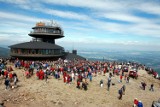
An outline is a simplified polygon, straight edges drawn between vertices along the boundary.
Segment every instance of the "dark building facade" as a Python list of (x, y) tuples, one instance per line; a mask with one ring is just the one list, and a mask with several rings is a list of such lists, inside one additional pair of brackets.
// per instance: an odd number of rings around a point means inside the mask
[[(53, 22), (50, 22), (52, 23), (46, 25), (45, 23), (41, 22), (40, 22), (35, 24), (37, 25), (31, 29), (34, 29), (28, 35), (34, 38), (33, 39), (33, 40), (29, 42), (22, 43), (9, 46), (10, 48), (10, 54), (12, 58), (27, 59), (33, 59), (31, 60), (38, 59), (46, 59), (55, 60), (59, 58), (71, 60), (76, 59), (84, 59), (82, 60), (86, 59), (82, 57), (78, 55), (77, 56), (77, 51), (75, 49), (72, 55), (72, 53), (66, 53), (63, 47), (60, 46), (55, 44), (55, 39), (58, 39), (64, 37), (64, 33), (62, 29), (62, 28), (57, 25), (53, 24)], [(76, 51), (76, 55), (75, 52)]]

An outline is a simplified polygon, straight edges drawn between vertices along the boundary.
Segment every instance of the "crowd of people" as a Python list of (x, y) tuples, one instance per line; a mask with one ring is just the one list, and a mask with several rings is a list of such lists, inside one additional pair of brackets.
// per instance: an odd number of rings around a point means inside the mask
[[(76, 82), (76, 88), (78, 89), (82, 89), (86, 91), (88, 90), (88, 86), (92, 80), (93, 76), (95, 77), (99, 74), (104, 75), (105, 77), (106, 73), (109, 73), (109, 75), (106, 81), (107, 90), (110, 91), (110, 89), (111, 85), (115, 85), (115, 83), (112, 83), (112, 77), (118, 75), (116, 76), (120, 76), (120, 78), (119, 82), (122, 83), (123, 81), (123, 77), (127, 84), (128, 83), (129, 83), (130, 78), (128, 74), (123, 72), (126, 72), (126, 66), (130, 66), (135, 67), (138, 69), (144, 69), (144, 66), (136, 63), (129, 63), (107, 62), (94, 61), (78, 60), (71, 61), (65, 60), (60, 59), (56, 61), (28, 61), (16, 59), (17, 60), (11, 60), (10, 63), (13, 63), (15, 67), (15, 68), (22, 69), (26, 72), (24, 74), (26, 78), (30, 78), (31, 76), (35, 74), (37, 79), (39, 80), (43, 80), (44, 79), (47, 83), (47, 79), (51, 76), (55, 78), (55, 79), (59, 79), (62, 78), (64, 83), (67, 84), (71, 84), (72, 82)], [(10, 86), (10, 82), (14, 82), (14, 86), (16, 86), (18, 79), (17, 74), (16, 74), (12, 72), (13, 70), (11, 66), (7, 67), (6, 68), (6, 64), (5, 60), (3, 63), (1, 60), (0, 67), (0, 76), (2, 75), (5, 79), (5, 85), (7, 90)], [(122, 100), (122, 96), (125, 95), (126, 85), (123, 85), (118, 91), (119, 97), (117, 97), (121, 100)], [(104, 82), (101, 78), (100, 83), (100, 87), (102, 87), (104, 86)], [(150, 90), (153, 91), (154, 91), (153, 86), (155, 85), (151, 84), (151, 86)], [(145, 91), (145, 85), (146, 84), (142, 83), (142, 86)], [(137, 104), (137, 107), (141, 107), (143, 106), (138, 106)], [(5, 72), (4, 70), (5, 68)]]
[(17, 87), (18, 78), (16, 73), (14, 71), (13, 73), (13, 68), (11, 66), (7, 66), (7, 61), (6, 60), (2, 60), (1, 58), (0, 63), (0, 78), (1, 76), (4, 80), (5, 89), (7, 89), (5, 90), (12, 88)]
[[(92, 77), (97, 75), (98, 74), (104, 75), (109, 72), (109, 76), (107, 82), (107, 90), (109, 91), (111, 84), (111, 77), (117, 75), (121, 76), (120, 77), (119, 83), (123, 81), (123, 77), (127, 84), (128, 82), (129, 84), (130, 76), (126, 73), (123, 72), (128, 72), (129, 65), (137, 69), (145, 69), (145, 66), (140, 64), (134, 63), (127, 63), (109, 62), (92, 61), (80, 60), (76, 60), (72, 61), (64, 60), (60, 59), (56, 61), (30, 61), (18, 60), (18, 59), (13, 62), (16, 68), (24, 68), (26, 78), (32, 77), (34, 70), (36, 73), (35, 72), (37, 79), (43, 80), (44, 78), (46, 82), (48, 77), (48, 76), (52, 76), (58, 79), (62, 76), (63, 78), (63, 82), (67, 84), (73, 83), (71, 82), (75, 80), (77, 82), (77, 86), (75, 86), (79, 89), (82, 89), (82, 87), (86, 87), (85, 90), (87, 90), (87, 85), (89, 84), (87, 80), (88, 78), (90, 82), (92, 81)], [(142, 88), (145, 90), (146, 83), (140, 83), (142, 84)], [(103, 80), (100, 81), (100, 86), (103, 87)], [(152, 83), (150, 90), (154, 91), (153, 90), (153, 85)]]

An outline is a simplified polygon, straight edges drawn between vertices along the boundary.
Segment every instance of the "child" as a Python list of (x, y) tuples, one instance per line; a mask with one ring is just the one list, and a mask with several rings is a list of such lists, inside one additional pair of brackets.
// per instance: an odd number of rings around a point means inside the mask
[(103, 80), (100, 80), (100, 87), (103, 87)]

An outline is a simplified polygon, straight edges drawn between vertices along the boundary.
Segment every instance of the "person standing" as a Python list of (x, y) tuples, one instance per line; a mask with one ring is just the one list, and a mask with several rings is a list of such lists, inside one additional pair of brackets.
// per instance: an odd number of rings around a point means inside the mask
[(122, 87), (122, 94), (125, 95), (126, 86), (124, 84)]
[(75, 76), (73, 70), (71, 74), (72, 80), (76, 79), (75, 78)]
[(145, 82), (140, 83), (142, 84), (143, 90), (145, 90), (146, 84)]
[(77, 78), (77, 88), (80, 89), (80, 82)]
[(151, 84), (150, 91), (154, 91), (153, 86), (154, 88), (154, 84)]
[(108, 86), (107, 90), (109, 91), (111, 82), (111, 77), (109, 76), (107, 83), (107, 88)]
[(126, 83), (130, 83), (129, 82), (130, 77), (128, 76), (127, 75)]
[(6, 78), (5, 81), (5, 83), (4, 83), (6, 87), (6, 91), (9, 87), (10, 85), (10, 82), (8, 78)]
[(17, 84), (17, 80), (18, 80), (16, 75), (15, 77), (14, 75), (14, 85), (16, 88)]
[(46, 69), (46, 72), (44, 74), (45, 82), (47, 82), (48, 76), (48, 71)]
[(122, 100), (122, 95), (123, 93), (121, 88), (118, 92), (119, 94), (119, 100)]
[(91, 83), (92, 81), (92, 74), (91, 69), (88, 74), (88, 76)]
[(122, 82), (122, 80), (123, 76), (121, 74), (120, 76), (120, 82)]

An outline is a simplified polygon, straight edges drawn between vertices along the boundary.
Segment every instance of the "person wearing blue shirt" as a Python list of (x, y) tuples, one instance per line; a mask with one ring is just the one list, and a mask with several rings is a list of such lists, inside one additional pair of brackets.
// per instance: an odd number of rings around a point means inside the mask
[(143, 103), (140, 101), (139, 101), (137, 106), (139, 107), (143, 107)]

